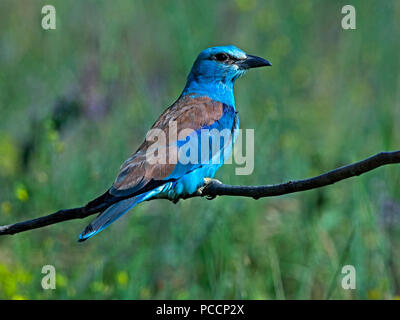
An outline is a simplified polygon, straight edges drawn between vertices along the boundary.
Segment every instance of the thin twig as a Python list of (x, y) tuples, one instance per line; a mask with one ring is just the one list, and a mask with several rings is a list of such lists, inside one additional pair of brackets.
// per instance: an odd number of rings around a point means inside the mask
[[(226, 185), (212, 180), (198, 191), (196, 193), (185, 198), (189, 198), (201, 196), (212, 199), (218, 196), (235, 196), (250, 197), (256, 199), (281, 195), (309, 190), (323, 187), (351, 177), (357, 176), (385, 165), (391, 164), (400, 163), (400, 151), (394, 151), (392, 152), (382, 152), (356, 163), (338, 168), (313, 178), (295, 181), (290, 181), (282, 184), (258, 186), (238, 186)], [(99, 207), (93, 208), (82, 207), (73, 209), (61, 210), (52, 214), (31, 220), (3, 226), (0, 226), (0, 235), (10, 235), (21, 232), (46, 226), (68, 220), (84, 218), (104, 210), (104, 207)]]

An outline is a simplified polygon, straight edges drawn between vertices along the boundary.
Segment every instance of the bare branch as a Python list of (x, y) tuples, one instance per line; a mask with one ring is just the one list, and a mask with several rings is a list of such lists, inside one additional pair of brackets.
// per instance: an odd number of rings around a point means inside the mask
[[(400, 163), (400, 151), (394, 151), (392, 152), (382, 152), (359, 162), (338, 168), (315, 177), (307, 179), (295, 181), (290, 181), (282, 184), (258, 186), (237, 186), (227, 185), (220, 183), (215, 180), (212, 180), (194, 194), (185, 198), (191, 198), (199, 196), (206, 197), (211, 200), (217, 196), (235, 196), (250, 197), (256, 199), (281, 195), (304, 191), (323, 187), (351, 177), (357, 176), (385, 165), (391, 164)], [(38, 218), (4, 226), (0, 226), (0, 235), (10, 235), (21, 232), (73, 219), (80, 219), (102, 211), (105, 207), (97, 207), (93, 209), (87, 209), (87, 207), (81, 207), (79, 208), (61, 210), (49, 215)]]
[[(267, 197), (277, 196), (319, 188), (332, 184), (342, 180), (357, 176), (385, 165), (391, 164), (400, 163), (400, 151), (395, 151), (391, 152), (382, 152), (356, 163), (338, 168), (315, 177), (303, 180), (291, 181), (285, 183), (273, 185), (253, 186), (232, 186), (213, 182), (206, 186), (201, 193), (201, 196), (213, 197), (218, 196), (237, 196), (250, 197), (256, 199)], [(193, 195), (198, 196), (199, 194)]]

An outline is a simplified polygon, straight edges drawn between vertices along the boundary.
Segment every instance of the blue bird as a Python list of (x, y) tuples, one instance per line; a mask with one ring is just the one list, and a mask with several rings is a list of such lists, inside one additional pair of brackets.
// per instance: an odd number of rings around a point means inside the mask
[[(239, 125), (233, 92), (235, 80), (242, 76), (248, 69), (266, 66), (272, 66), (270, 62), (262, 58), (248, 54), (232, 45), (207, 48), (200, 53), (194, 63), (182, 93), (174, 104), (165, 110), (154, 124), (142, 144), (133, 155), (124, 162), (116, 179), (110, 189), (101, 196), (87, 204), (86, 208), (100, 208), (101, 212), (85, 229), (80, 235), (79, 241), (84, 241), (101, 231), (136, 205), (141, 202), (152, 199), (163, 198), (176, 202), (181, 198), (195, 193), (205, 182), (207, 178), (213, 178), (216, 172), (230, 155)], [(153, 134), (162, 132), (169, 138), (165, 146), (159, 145), (154, 148), (154, 139), (146, 139)], [(167, 161), (150, 161), (155, 159), (156, 155), (164, 154)], [(173, 136), (170, 123), (174, 123), (179, 135)], [(222, 136), (217, 135), (222, 131), (229, 134)], [(205, 139), (200, 135), (204, 132), (208, 132)], [(224, 143), (215, 143), (215, 137)], [(188, 156), (192, 161), (187, 161)]]

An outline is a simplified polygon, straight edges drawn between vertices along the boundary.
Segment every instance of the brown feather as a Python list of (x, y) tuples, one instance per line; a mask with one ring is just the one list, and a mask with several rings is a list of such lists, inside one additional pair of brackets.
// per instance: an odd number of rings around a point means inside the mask
[[(156, 122), (153, 125), (151, 129), (158, 129), (163, 130), (167, 139), (167, 144), (171, 146), (176, 142), (176, 138), (172, 141), (168, 141), (170, 128), (168, 124), (172, 121), (176, 121), (178, 135), (181, 130), (188, 129), (197, 130), (205, 126), (209, 126), (222, 117), (223, 111), (223, 103), (213, 101), (209, 98), (205, 97), (195, 97), (185, 96), (177, 100), (173, 105), (166, 109)], [(166, 152), (167, 165), (158, 163), (154, 164), (149, 163), (146, 158), (146, 153), (148, 149), (154, 142), (145, 140), (142, 144), (132, 156), (124, 162), (116, 179), (109, 193), (115, 195), (120, 195), (128, 193), (136, 194), (152, 181), (161, 181), (170, 175), (173, 171), (176, 165), (175, 163), (169, 163), (170, 153)]]

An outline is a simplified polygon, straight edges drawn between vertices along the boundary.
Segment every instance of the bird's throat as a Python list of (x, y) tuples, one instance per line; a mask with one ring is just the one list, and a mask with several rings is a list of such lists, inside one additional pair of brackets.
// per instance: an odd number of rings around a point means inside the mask
[(191, 79), (189, 78), (185, 87), (182, 93), (182, 96), (190, 95), (194, 97), (205, 96), (219, 102), (226, 104), (235, 108), (234, 92), (233, 87), (233, 82), (229, 81), (228, 82), (220, 81), (206, 81), (198, 79), (193, 78)]

